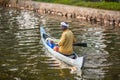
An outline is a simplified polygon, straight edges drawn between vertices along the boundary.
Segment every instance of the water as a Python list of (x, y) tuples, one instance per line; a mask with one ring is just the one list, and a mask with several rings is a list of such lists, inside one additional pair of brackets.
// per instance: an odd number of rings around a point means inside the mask
[[(120, 80), (120, 31), (119, 33), (120, 28), (118, 27), (108, 26), (110, 27), (105, 27), (101, 25), (93, 24), (88, 23), (90, 22), (85, 22), (78, 20), (62, 18), (63, 17), (55, 16), (41, 15), (31, 11), (23, 10), (19, 10), (7, 8), (4, 8), (0, 7), (0, 80)], [(69, 68), (65, 67), (66, 68), (62, 68), (57, 64), (59, 63), (54, 63), (54, 59), (44, 54), (47, 53), (44, 47), (40, 41), (39, 25), (42, 24), (45, 28), (47, 32), (51, 35), (56, 38), (59, 38), (62, 32), (60, 29), (59, 24), (61, 21), (65, 21), (69, 22), (70, 26), (70, 28), (73, 32), (74, 33), (77, 40), (77, 42), (86, 42), (89, 46), (85, 48), (75, 46), (74, 49), (78, 54), (79, 56), (83, 55), (87, 55), (86, 56), (84, 67), (82, 70), (75, 73), (71, 73)]]

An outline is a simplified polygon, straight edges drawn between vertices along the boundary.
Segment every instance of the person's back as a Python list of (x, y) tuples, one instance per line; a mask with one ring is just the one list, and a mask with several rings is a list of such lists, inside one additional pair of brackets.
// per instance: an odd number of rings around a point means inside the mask
[(74, 36), (71, 30), (68, 29), (68, 27), (64, 27), (66, 28), (64, 29), (62, 35), (60, 39), (60, 42), (58, 43), (59, 47), (60, 45), (59, 52), (65, 55), (69, 55), (73, 53), (73, 42), (75, 41)]

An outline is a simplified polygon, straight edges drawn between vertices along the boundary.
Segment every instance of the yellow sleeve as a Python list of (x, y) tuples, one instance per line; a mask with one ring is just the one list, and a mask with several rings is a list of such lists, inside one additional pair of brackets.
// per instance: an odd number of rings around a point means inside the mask
[(73, 35), (73, 43), (77, 42), (76, 41), (75, 37)]
[(60, 46), (62, 46), (64, 44), (65, 40), (65, 34), (63, 33), (58, 44)]

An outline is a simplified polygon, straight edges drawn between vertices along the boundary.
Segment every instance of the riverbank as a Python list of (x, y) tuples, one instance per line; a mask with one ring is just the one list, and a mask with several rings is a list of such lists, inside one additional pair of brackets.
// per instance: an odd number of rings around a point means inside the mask
[(99, 22), (100, 24), (104, 24), (106, 26), (120, 26), (120, 11), (118, 11), (105, 10), (99, 9), (89, 8), (83, 7), (71, 6), (67, 5), (59, 4), (48, 3), (38, 2), (30, 0), (28, 1), (18, 1), (17, 3), (13, 2), (12, 2), (6, 6), (12, 7), (16, 7), (22, 9), (34, 10), (35, 11), (41, 14), (47, 14), (60, 16), (70, 18), (74, 18), (80, 20), (91, 21), (89, 22), (95, 23)]
[(34, 1), (43, 2), (54, 3), (61, 4), (70, 5), (82, 7), (88, 7), (93, 8), (100, 9), (113, 10), (120, 11), (120, 5), (119, 1), (117, 2), (109, 2), (99, 1), (91, 2), (87, 1), (75, 0), (32, 0)]

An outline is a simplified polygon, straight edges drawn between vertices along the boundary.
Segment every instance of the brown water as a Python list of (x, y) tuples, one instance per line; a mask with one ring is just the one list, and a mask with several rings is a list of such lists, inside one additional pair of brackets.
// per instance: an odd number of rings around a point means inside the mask
[[(5, 8), (0, 7), (0, 80), (120, 80), (120, 31), (119, 33), (120, 28), (111, 26), (107, 27), (102, 26), (95, 24), (90, 24), (89, 22), (85, 22), (78, 20), (62, 18), (62, 17), (44, 15), (36, 14), (35, 12), (24, 10), (20, 10)], [(56, 38), (59, 38), (61, 34), (62, 33), (60, 29), (59, 24), (61, 21), (65, 21), (69, 22), (70, 26), (70, 28), (74, 33), (77, 40), (77, 42), (86, 42), (89, 46), (85, 48), (79, 47), (74, 47), (74, 50), (79, 53), (78, 54), (79, 56), (83, 55), (87, 55), (86, 56), (84, 67), (82, 70), (75, 73), (71, 73), (69, 68), (61, 68), (60, 66), (56, 66), (56, 65), (51, 59), (51, 57), (45, 55), (46, 52), (44, 47), (40, 41), (40, 37), (39, 26), (44, 24), (44, 26), (47, 32), (51, 35)]]

